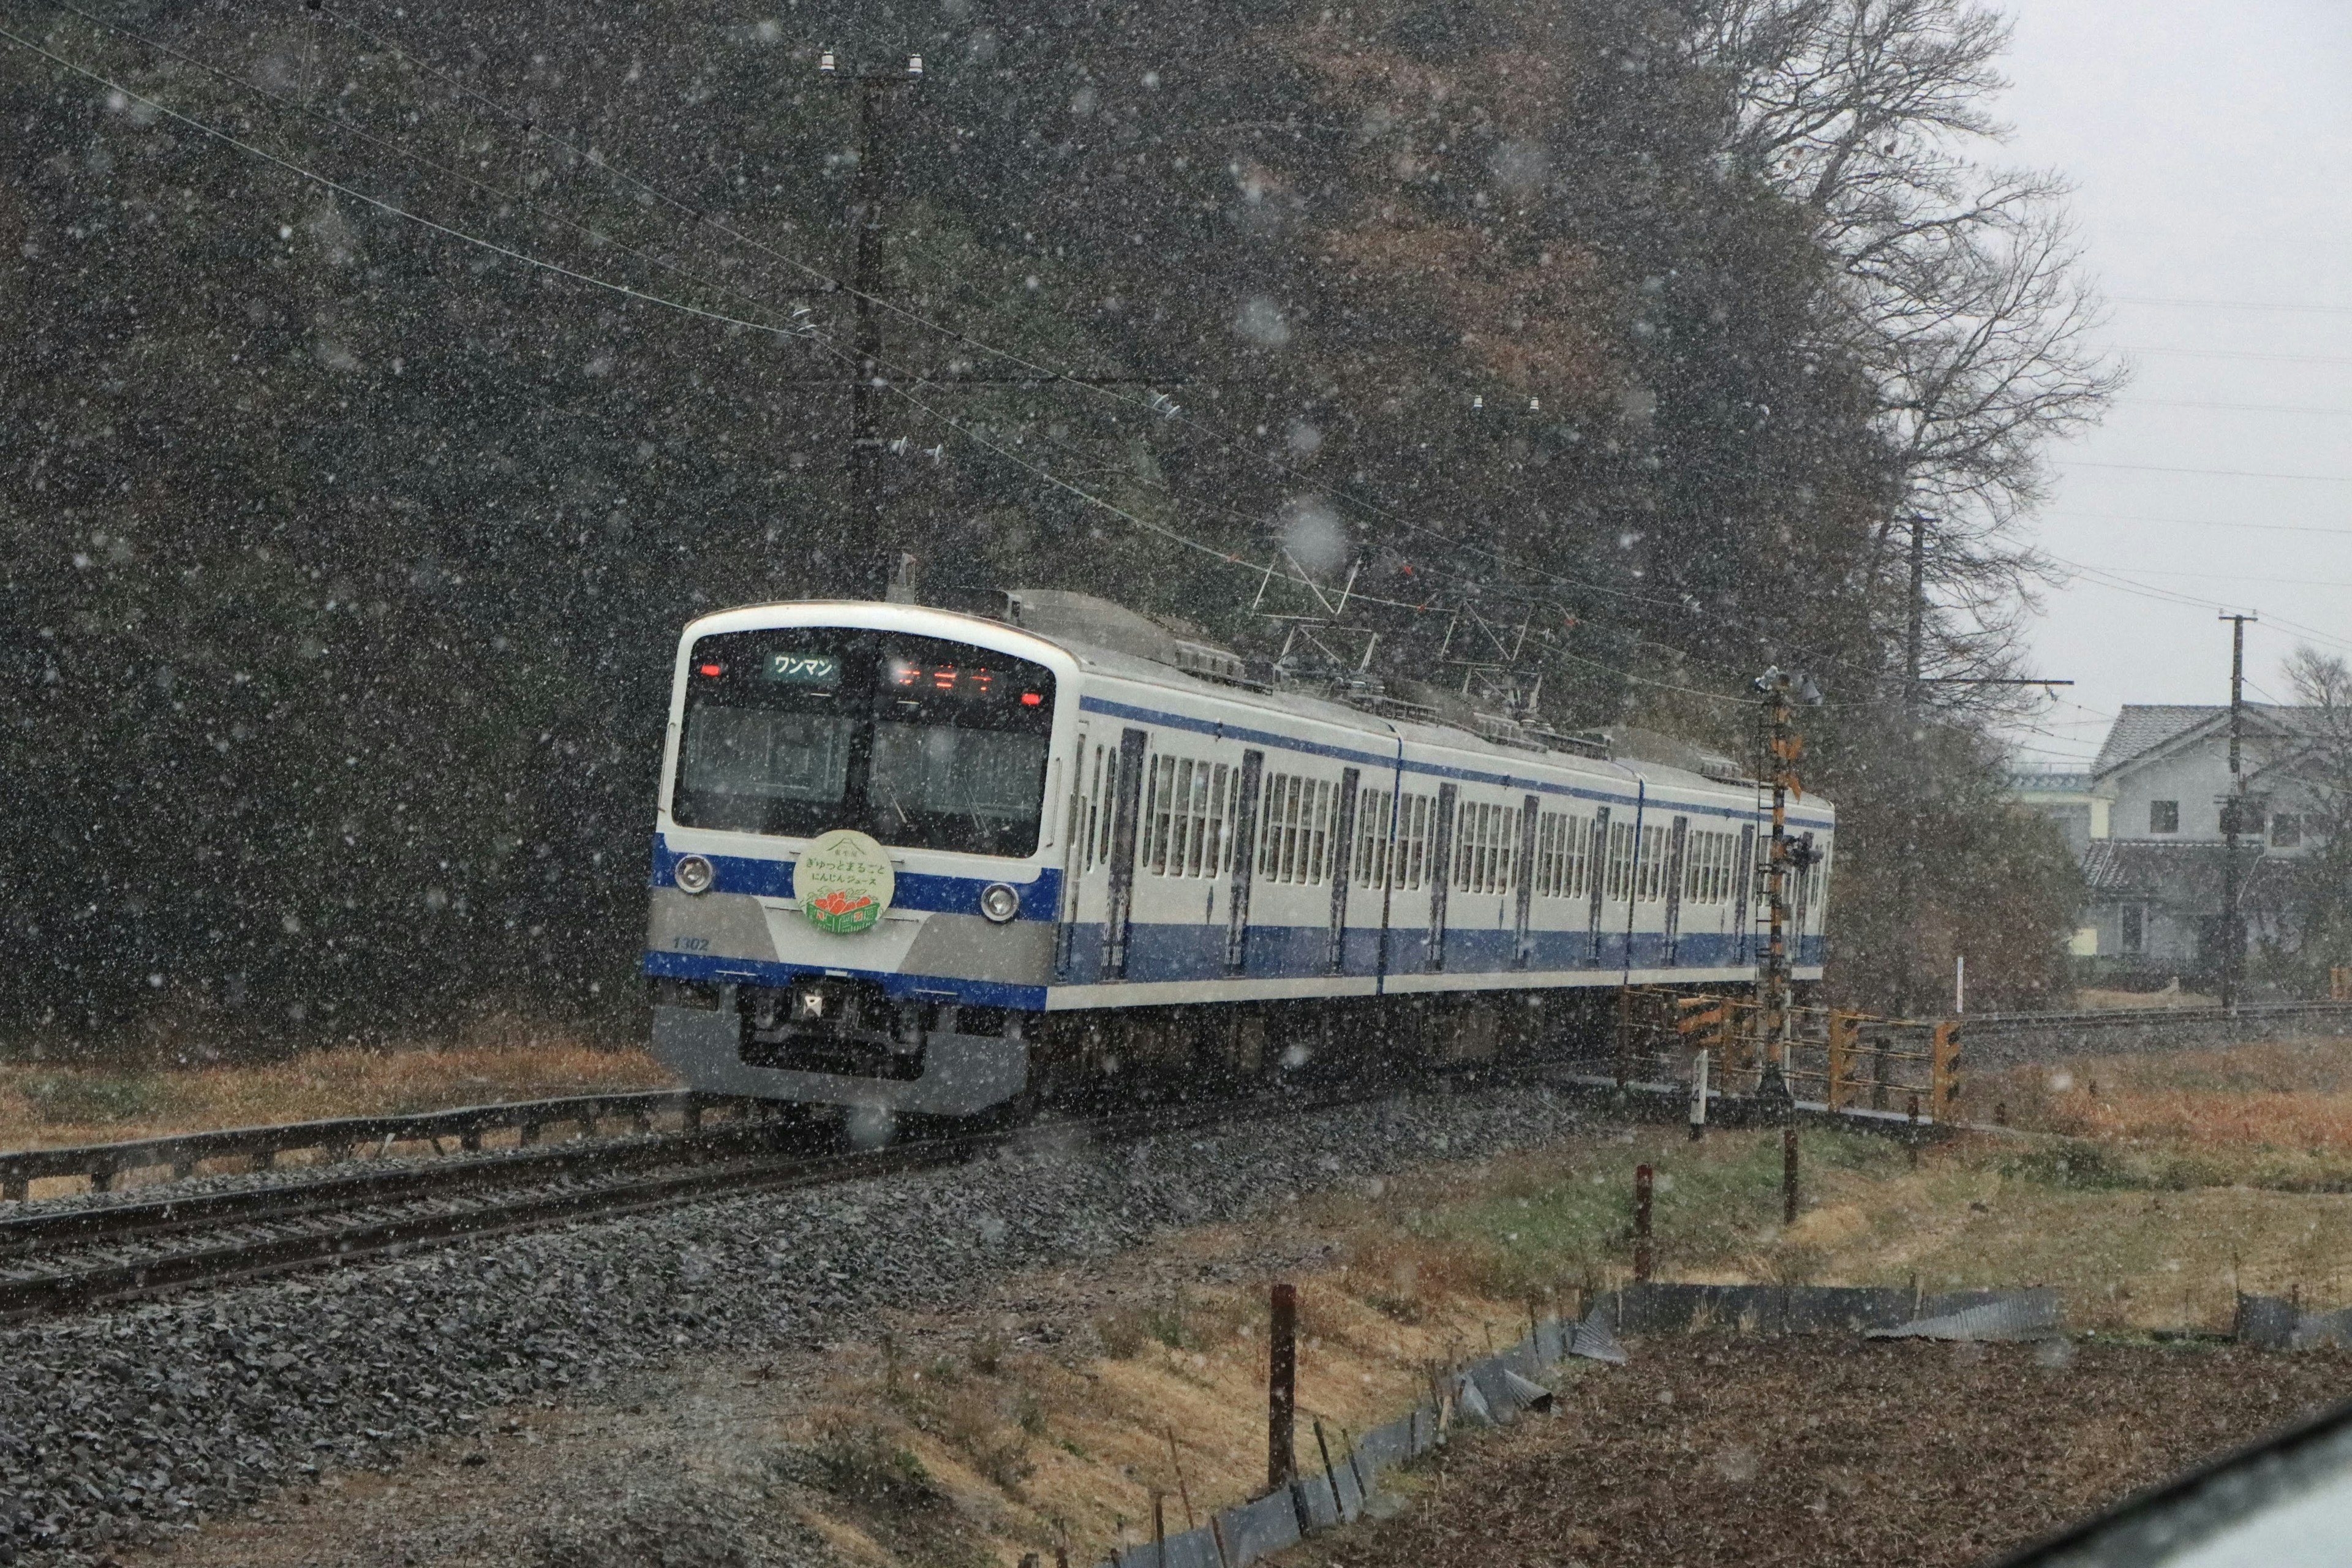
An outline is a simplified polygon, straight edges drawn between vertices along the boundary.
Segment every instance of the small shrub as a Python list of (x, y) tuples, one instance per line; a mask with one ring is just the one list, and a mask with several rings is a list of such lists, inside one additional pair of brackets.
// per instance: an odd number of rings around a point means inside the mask
[(1145, 1315), (1128, 1309), (1121, 1309), (1096, 1321), (1095, 1328), (1106, 1356), (1114, 1360), (1127, 1360), (1138, 1355), (1150, 1336)]
[(2018, 1179), (2054, 1187), (2095, 1190), (2121, 1188), (2140, 1184), (2113, 1152), (2095, 1143), (2077, 1142), (2030, 1150), (2006, 1163), (2006, 1173)]
[(812, 1453), (824, 1486), (835, 1494), (887, 1512), (909, 1512), (933, 1507), (943, 1498), (918, 1458), (882, 1431), (870, 1426), (839, 1422), (822, 1432)]
[(969, 1360), (972, 1372), (983, 1376), (996, 1376), (1002, 1369), (1006, 1347), (1002, 1337), (992, 1333), (982, 1336), (974, 1342), (970, 1352)]
[(1167, 1306), (1151, 1309), (1144, 1314), (1144, 1328), (1150, 1337), (1170, 1350), (1188, 1349), (1185, 1301), (1181, 1290)]
[(1822, 1247), (1805, 1244), (1783, 1242), (1766, 1254), (1758, 1273), (1766, 1283), (1785, 1287), (1810, 1285), (1817, 1281), (1824, 1269), (1829, 1257)]
[(37, 1119), (53, 1124), (114, 1122), (136, 1118), (150, 1112), (163, 1099), (163, 1084), (152, 1075), (113, 1075), (95, 1073), (65, 1073), (34, 1077), (23, 1082), (22, 1090)]
[(1023, 1432), (1034, 1437), (1043, 1437), (1046, 1431), (1046, 1413), (1042, 1401), (1034, 1391), (1023, 1390), (1017, 1400), (1015, 1409), (1015, 1423)]

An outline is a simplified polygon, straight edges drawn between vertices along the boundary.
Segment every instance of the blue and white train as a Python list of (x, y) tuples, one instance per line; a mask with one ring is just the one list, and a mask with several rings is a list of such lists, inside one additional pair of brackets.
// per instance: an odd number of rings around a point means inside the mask
[[(1373, 1073), (1413, 1060), (1492, 1057), (1596, 1024), (1625, 984), (1706, 987), (1752, 983), (1764, 942), (1759, 862), (1769, 813), (1754, 783), (1487, 738), (1394, 703), (1361, 705), (1242, 681), (1239, 661), (1098, 600), (1028, 594), (1001, 620), (893, 603), (808, 602), (732, 609), (691, 622), (679, 640), (653, 855), (647, 954), (657, 1054), (705, 1092), (966, 1116), (1119, 1072), (1165, 1082), (1318, 1067)], [(1813, 848), (1792, 889), (1794, 978), (1819, 978), (1834, 814), (1810, 795), (1790, 815)]]

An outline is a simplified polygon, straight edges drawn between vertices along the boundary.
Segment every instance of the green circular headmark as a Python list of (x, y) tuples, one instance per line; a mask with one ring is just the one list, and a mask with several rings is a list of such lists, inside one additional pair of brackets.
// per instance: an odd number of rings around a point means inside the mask
[(854, 935), (872, 928), (889, 906), (895, 890), (895, 873), (887, 851), (869, 834), (841, 828), (823, 835), (812, 841), (794, 865), (794, 891), (809, 921), (818, 929), (835, 935)]

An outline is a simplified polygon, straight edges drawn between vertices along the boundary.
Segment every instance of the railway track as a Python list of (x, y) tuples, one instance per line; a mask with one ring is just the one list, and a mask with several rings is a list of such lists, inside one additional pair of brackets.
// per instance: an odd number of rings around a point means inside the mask
[(960, 1160), (992, 1140), (973, 1135), (920, 1141), (860, 1152), (824, 1146), (814, 1132), (754, 1123), (719, 1131), (664, 1135), (624, 1144), (596, 1143), (328, 1177), (261, 1188), (104, 1205), (0, 1219), (0, 1322), (59, 1314), (180, 1289), (398, 1254), (419, 1247), (513, 1234), (583, 1219), (611, 1217), (682, 1203), (877, 1174)]
[[(1370, 1091), (1273, 1094), (924, 1139), (871, 1151), (846, 1151), (806, 1124), (739, 1118), (709, 1126), (690, 1097), (635, 1096), (479, 1108), (367, 1123), (369, 1138), (463, 1136), (474, 1152), (372, 1171), (331, 1164), (320, 1177), (259, 1187), (114, 1202), (0, 1218), (0, 1322), (67, 1313), (203, 1285), (219, 1284), (719, 1197), (803, 1186), (953, 1163), (1021, 1135), (1072, 1133), (1099, 1140), (1256, 1121), (1383, 1096), (1396, 1086)], [(2251, 1024), (2337, 1032), (2352, 1026), (2352, 1007), (2319, 1005), (2243, 1010), (2233, 1016), (2010, 1016), (1969, 1021), (1980, 1047), (2042, 1031), (2080, 1031), (2105, 1043), (2137, 1031), (2170, 1037)], [(37, 1154), (58, 1169), (117, 1170), (214, 1154), (215, 1143), (237, 1152), (348, 1145), (360, 1123), (307, 1124)], [(532, 1139), (540, 1125), (626, 1114), (642, 1130), (656, 1109), (683, 1111), (677, 1131), (478, 1152), (480, 1128), (512, 1125)], [(1550, 1063), (1476, 1074), (1496, 1083), (1547, 1078), (1573, 1091), (1606, 1088)], [(1678, 1085), (1643, 1086), (1678, 1098)]]
[[(802, 1187), (953, 1163), (1015, 1140), (1081, 1136), (1099, 1142), (1264, 1121), (1387, 1096), (1396, 1087), (1318, 1093), (1283, 1089), (1257, 1096), (1067, 1118), (919, 1139), (871, 1150), (843, 1150), (836, 1132), (790, 1123), (751, 1121), (634, 1140), (584, 1142), (230, 1191), (115, 1203), (0, 1218), (0, 1323), (66, 1314), (188, 1289), (230, 1283), (712, 1199)], [(1528, 1080), (1545, 1071), (1537, 1068), (1472, 1075), (1490, 1084)]]

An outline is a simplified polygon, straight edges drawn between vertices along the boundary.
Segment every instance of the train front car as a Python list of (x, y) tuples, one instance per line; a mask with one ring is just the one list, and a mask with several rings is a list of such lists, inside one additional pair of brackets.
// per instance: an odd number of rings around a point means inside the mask
[(1060, 649), (1007, 626), (908, 605), (795, 604), (724, 612), (689, 624), (679, 644), (655, 847), (646, 970), (654, 985), (656, 1053), (698, 1091), (940, 1115), (968, 1115), (1020, 1097), (1027, 1081), (1027, 1020), (1045, 1006), (1060, 881), (1045, 804), (1074, 728), (1056, 695), (1075, 689), (1076, 664)]

